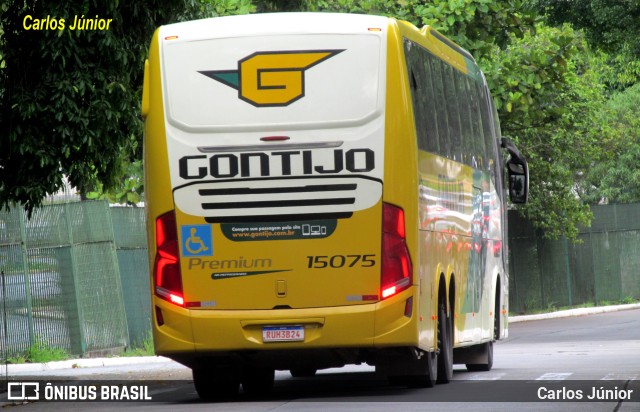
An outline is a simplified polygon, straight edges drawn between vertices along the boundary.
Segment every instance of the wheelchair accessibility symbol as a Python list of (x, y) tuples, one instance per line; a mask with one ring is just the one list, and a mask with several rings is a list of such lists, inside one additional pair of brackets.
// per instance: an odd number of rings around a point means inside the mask
[(182, 251), (184, 257), (213, 256), (213, 245), (212, 230), (210, 225), (185, 225), (181, 227)]

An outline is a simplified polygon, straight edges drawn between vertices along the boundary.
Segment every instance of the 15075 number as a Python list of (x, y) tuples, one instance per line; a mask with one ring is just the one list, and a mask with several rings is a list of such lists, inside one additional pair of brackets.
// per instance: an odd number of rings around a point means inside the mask
[(374, 254), (367, 254), (363, 255), (345, 255), (323, 256), (307, 256), (308, 262), (308, 268), (318, 269), (329, 268), (356, 267), (373, 267), (376, 263)]

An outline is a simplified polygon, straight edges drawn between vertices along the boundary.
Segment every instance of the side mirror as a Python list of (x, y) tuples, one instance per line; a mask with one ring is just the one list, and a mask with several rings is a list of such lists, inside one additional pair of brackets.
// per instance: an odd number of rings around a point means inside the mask
[(511, 140), (505, 137), (503, 137), (501, 141), (501, 146), (509, 152), (510, 156), (506, 164), (508, 175), (508, 180), (509, 196), (512, 203), (517, 204), (523, 204), (527, 202), (529, 189), (529, 176), (528, 165), (525, 158), (520, 153), (517, 148)]

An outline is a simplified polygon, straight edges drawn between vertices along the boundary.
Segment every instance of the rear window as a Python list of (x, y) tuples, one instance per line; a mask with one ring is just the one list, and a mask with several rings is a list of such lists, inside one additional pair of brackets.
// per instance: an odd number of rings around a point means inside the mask
[(187, 131), (229, 131), (254, 127), (285, 130), (291, 128), (342, 127), (364, 123), (383, 112), (384, 96), (384, 60), (380, 36), (367, 34), (331, 35), (278, 35), (230, 38), (194, 41), (163, 40), (163, 78), (167, 120), (174, 126)]

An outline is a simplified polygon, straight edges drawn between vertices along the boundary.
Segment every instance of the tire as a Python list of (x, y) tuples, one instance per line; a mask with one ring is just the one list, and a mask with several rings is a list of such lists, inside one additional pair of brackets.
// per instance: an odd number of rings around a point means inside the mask
[[(491, 370), (493, 365), (493, 341), (482, 344), (482, 350), (486, 355), (486, 363), (476, 364), (466, 364), (467, 370), (471, 372), (486, 372)], [(496, 297), (494, 311), (494, 316), (493, 339), (496, 340), (499, 338), (500, 332), (500, 323), (499, 318), (500, 310), (498, 297)]]
[(493, 360), (493, 342), (487, 342), (483, 344), (484, 350), (487, 354), (487, 363), (477, 364), (466, 364), (467, 370), (471, 372), (486, 372), (492, 370)]
[(434, 387), (437, 377), (437, 360), (438, 356), (437, 351), (429, 352), (425, 352), (415, 348), (404, 348), (408, 350), (397, 352), (392, 356), (379, 360), (376, 364), (376, 372), (382, 374), (386, 375), (391, 385), (406, 386), (412, 388)]
[(240, 383), (240, 376), (235, 373), (227, 373), (227, 369), (214, 369), (216, 368), (206, 369), (193, 369), (192, 372), (195, 388), (198, 395), (202, 400), (209, 401), (214, 401), (230, 399), (237, 396)]
[(453, 353), (452, 330), (452, 325), (451, 318), (447, 317), (447, 312), (444, 304), (440, 302), (438, 314), (438, 343), (439, 353), (437, 357), (437, 383), (448, 383), (452, 380), (453, 374)]
[(317, 369), (313, 368), (307, 368), (303, 367), (301, 368), (295, 368), (290, 370), (290, 375), (291, 373), (292, 377), (298, 378), (307, 377), (312, 377), (316, 375)]
[(259, 396), (257, 397), (265, 396), (271, 393), (274, 385), (274, 381), (275, 373), (274, 369), (264, 368), (246, 368), (243, 372), (242, 384), (243, 390), (248, 396)]
[(437, 352), (428, 352), (424, 353), (421, 359), (417, 360), (421, 365), (421, 369), (424, 369), (424, 373), (420, 375), (414, 375), (406, 377), (406, 385), (411, 388), (430, 388), (435, 386), (437, 380), (438, 364), (438, 357)]

